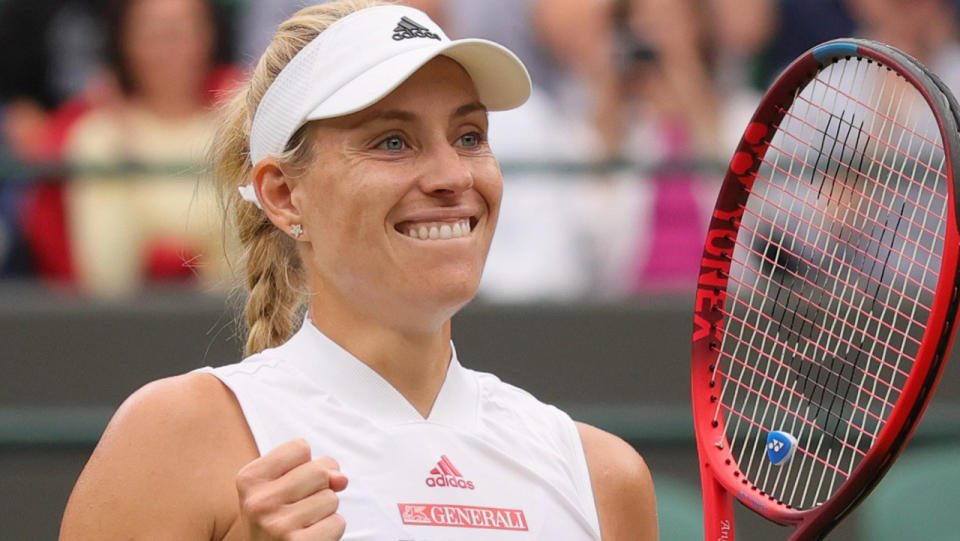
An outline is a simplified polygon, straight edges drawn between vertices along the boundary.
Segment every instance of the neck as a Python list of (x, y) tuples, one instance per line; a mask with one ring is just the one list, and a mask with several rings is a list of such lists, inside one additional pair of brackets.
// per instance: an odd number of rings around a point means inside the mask
[(428, 416), (445, 379), (451, 357), (449, 320), (433, 331), (415, 332), (395, 329), (354, 311), (337, 310), (328, 302), (317, 302), (315, 298), (310, 307), (310, 316), (315, 326), (331, 339), (374, 370), (397, 390), (424, 418)]

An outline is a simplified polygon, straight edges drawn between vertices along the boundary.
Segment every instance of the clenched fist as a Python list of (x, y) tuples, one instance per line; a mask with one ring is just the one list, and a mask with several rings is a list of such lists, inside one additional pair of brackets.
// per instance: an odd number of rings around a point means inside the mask
[(328, 457), (312, 460), (309, 445), (302, 438), (284, 443), (265, 455), (249, 463), (238, 472), (236, 479), (240, 502), (240, 512), (247, 531), (249, 541), (335, 541), (340, 539), (345, 529), (345, 520), (336, 513), (340, 501), (336, 493), (347, 486), (347, 479), (340, 471), (336, 461)]

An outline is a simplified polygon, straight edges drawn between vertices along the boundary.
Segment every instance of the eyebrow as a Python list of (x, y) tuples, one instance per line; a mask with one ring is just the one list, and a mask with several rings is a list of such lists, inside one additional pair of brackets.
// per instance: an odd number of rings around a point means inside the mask
[(453, 114), (454, 117), (459, 117), (466, 116), (474, 112), (479, 111), (487, 114), (487, 107), (481, 103), (477, 101), (462, 106), (456, 109)]

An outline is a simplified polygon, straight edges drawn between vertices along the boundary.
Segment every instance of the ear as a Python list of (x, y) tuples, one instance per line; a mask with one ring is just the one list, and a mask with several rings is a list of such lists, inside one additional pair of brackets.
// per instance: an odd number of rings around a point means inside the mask
[[(285, 175), (279, 164), (275, 158), (269, 157), (262, 160), (253, 168), (253, 184), (265, 213), (272, 223), (282, 231), (290, 235), (291, 229), (294, 225), (302, 225), (302, 217), (292, 195), (297, 183), (297, 179)], [(305, 240), (307, 235), (300, 236), (297, 240)]]

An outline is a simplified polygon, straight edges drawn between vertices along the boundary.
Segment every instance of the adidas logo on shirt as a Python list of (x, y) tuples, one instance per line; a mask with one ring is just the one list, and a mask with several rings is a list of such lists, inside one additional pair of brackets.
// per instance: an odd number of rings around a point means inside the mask
[(397, 41), (414, 38), (426, 38), (442, 40), (437, 34), (431, 32), (425, 27), (417, 23), (405, 16), (403, 16), (393, 31), (393, 40)]
[(473, 482), (465, 479), (453, 464), (447, 456), (443, 455), (435, 468), (430, 471), (430, 475), (425, 480), (428, 487), (450, 487), (474, 490), (475, 486)]

